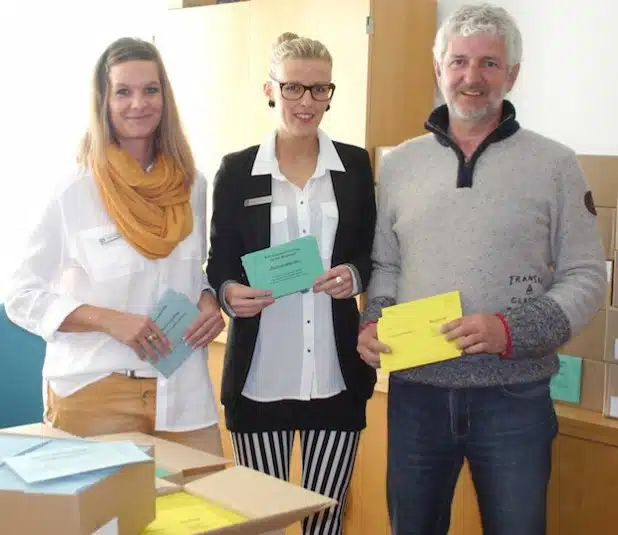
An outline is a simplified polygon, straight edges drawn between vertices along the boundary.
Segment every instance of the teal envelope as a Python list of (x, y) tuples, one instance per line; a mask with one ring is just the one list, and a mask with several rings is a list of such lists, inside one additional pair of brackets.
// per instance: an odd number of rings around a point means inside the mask
[(243, 255), (241, 260), (251, 287), (259, 289), (272, 291), (272, 296), (276, 298), (312, 288), (317, 278), (325, 272), (320, 255), (317, 242), (314, 236), (306, 236), (283, 244)]
[(581, 394), (582, 358), (568, 355), (559, 354), (560, 366), (559, 372), (550, 379), (550, 392), (552, 399), (573, 403), (580, 403)]
[(150, 316), (173, 345), (172, 351), (155, 362), (149, 361), (161, 374), (168, 378), (175, 372), (194, 351), (191, 347), (184, 342), (183, 338), (186, 331), (191, 324), (200, 313), (199, 309), (183, 294), (168, 288), (150, 312)]

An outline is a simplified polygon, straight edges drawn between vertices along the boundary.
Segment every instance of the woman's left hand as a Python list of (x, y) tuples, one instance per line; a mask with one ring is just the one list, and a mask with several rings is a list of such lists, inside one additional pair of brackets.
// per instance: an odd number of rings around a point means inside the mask
[(318, 278), (314, 284), (313, 289), (314, 293), (324, 292), (335, 299), (343, 299), (351, 297), (353, 290), (353, 278), (352, 271), (347, 265), (340, 265), (330, 269)]
[(200, 314), (189, 327), (185, 335), (186, 344), (196, 349), (205, 347), (217, 336), (221, 333), (225, 326), (218, 302), (214, 295), (208, 291), (204, 291), (198, 304)]

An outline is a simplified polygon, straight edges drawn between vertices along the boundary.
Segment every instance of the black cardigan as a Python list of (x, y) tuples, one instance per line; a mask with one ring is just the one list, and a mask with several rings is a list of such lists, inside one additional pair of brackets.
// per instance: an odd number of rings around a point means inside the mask
[[(271, 174), (251, 176), (251, 172), (259, 146), (253, 146), (242, 151), (226, 155), (215, 177), (209, 253), (207, 267), (207, 277), (219, 296), (223, 282), (231, 280), (249, 285), (240, 258), (243, 254), (270, 247), (271, 203), (245, 206), (245, 200), (272, 195), (272, 178)], [(360, 275), (361, 291), (367, 288), (371, 271), (371, 253), (374, 235), (376, 215), (375, 192), (369, 155), (365, 149), (343, 143), (333, 142), (346, 171), (330, 171), (339, 214), (339, 220), (334, 243), (331, 265), (353, 264)], [(342, 373), (347, 389), (351, 395), (363, 401), (371, 397), (376, 379), (375, 371), (361, 360), (356, 350), (359, 316), (355, 298), (332, 300), (335, 339)], [(221, 400), (225, 406), (232, 406), (241, 394), (248, 374), (258, 333), (260, 319), (259, 315), (251, 318), (234, 318), (231, 322), (225, 356)]]

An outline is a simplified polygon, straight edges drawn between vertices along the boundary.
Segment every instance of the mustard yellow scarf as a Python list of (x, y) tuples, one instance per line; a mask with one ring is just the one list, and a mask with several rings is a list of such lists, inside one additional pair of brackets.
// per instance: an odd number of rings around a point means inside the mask
[(107, 211), (126, 240), (145, 257), (152, 259), (167, 257), (179, 243), (191, 233), (193, 228), (193, 220), (190, 199), (190, 190), (180, 169), (171, 159), (158, 155), (150, 171), (146, 172), (134, 158), (116, 145), (110, 145), (106, 152), (108, 165), (104, 167), (93, 165), (93, 173)]

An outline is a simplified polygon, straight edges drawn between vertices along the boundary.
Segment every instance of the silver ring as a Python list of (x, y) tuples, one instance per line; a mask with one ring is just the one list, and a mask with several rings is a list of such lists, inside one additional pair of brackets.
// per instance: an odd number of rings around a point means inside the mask
[(158, 339), (158, 337), (156, 333), (151, 333), (146, 337), (147, 341), (152, 342), (157, 339)]
[(341, 285), (344, 282), (342, 277), (341, 276), (337, 276), (335, 280), (337, 284), (337, 285)]

